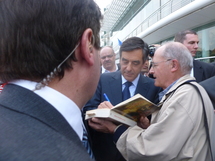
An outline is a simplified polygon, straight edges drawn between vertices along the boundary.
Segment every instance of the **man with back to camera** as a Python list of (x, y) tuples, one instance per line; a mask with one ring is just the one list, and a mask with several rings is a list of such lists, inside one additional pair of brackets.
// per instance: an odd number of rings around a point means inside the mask
[[(100, 61), (99, 54), (100, 42), (99, 38), (100, 24), (102, 16), (99, 8), (93, 0), (12, 0), (0, 0), (0, 7), (0, 80), (6, 84), (0, 96), (0, 161), (23, 161), (27, 160), (32, 161), (90, 161), (90, 154), (93, 158), (90, 148), (83, 147), (89, 145), (87, 139), (81, 113), (81, 109), (94, 94), (100, 75)], [(83, 145), (82, 140), (85, 144)]]
[(120, 69), (119, 65), (117, 65), (115, 64), (115, 60), (116, 54), (114, 52), (113, 48), (109, 46), (104, 46), (106, 47), (103, 47), (100, 51), (101, 65), (102, 63), (101, 69), (101, 73), (112, 72), (118, 71)]
[[(199, 41), (198, 36), (196, 32), (192, 30), (186, 30), (184, 31), (178, 32), (175, 36), (174, 40), (175, 42), (179, 42), (185, 45), (190, 52), (193, 58), (196, 56), (196, 53), (198, 49), (198, 45)], [(213, 76), (215, 76), (215, 66), (211, 65), (212, 64), (207, 63), (197, 60), (193, 59), (193, 67), (191, 71), (191, 76), (193, 76), (195, 77), (197, 82), (200, 82), (209, 78)]]
[[(153, 58), (151, 72), (155, 78), (155, 85), (163, 88), (164, 90), (159, 94), (161, 109), (153, 113), (152, 116), (151, 122), (144, 116), (142, 116), (136, 126), (128, 128), (123, 125), (117, 127), (109, 120), (105, 119), (93, 118), (89, 120), (89, 125), (96, 130), (108, 133), (112, 133), (114, 136), (114, 140), (121, 154), (129, 161), (168, 161), (173, 160), (196, 161), (212, 161), (212, 157), (214, 159), (214, 149), (215, 141), (214, 137), (215, 133), (215, 119), (212, 104), (205, 90), (196, 82), (194, 78), (189, 75), (192, 68), (192, 58), (186, 47), (180, 43), (176, 42), (170, 42), (157, 49)], [(210, 142), (207, 137), (206, 128), (203, 111), (203, 108), (205, 108), (209, 130)], [(112, 106), (109, 102), (105, 102), (100, 104), (99, 108), (111, 108)], [(199, 89), (201, 96), (191, 84), (183, 84), (185, 83), (191, 83)], [(202, 96), (205, 107), (203, 107), (201, 97)], [(211, 146), (211, 152), (210, 149), (210, 144)]]
[[(161, 89), (154, 86), (154, 80), (150, 78), (143, 76), (141, 73), (144, 63), (148, 56), (149, 49), (147, 44), (141, 38), (135, 37), (131, 37), (124, 41), (120, 47), (120, 64), (121, 68), (120, 71), (109, 73), (102, 74), (95, 94), (93, 98), (88, 102), (84, 108), (85, 111), (97, 108), (100, 104), (106, 100), (103, 94), (106, 93), (109, 98), (111, 103), (115, 105), (121, 102), (127, 98), (123, 98), (123, 92), (125, 88), (126, 84), (130, 82), (129, 93), (130, 93), (130, 97), (138, 93), (139, 93), (154, 103), (158, 103), (158, 94)], [(120, 161), (125, 160), (121, 156), (112, 140), (113, 134), (106, 134), (94, 131), (95, 130), (90, 129), (92, 138), (94, 154), (97, 161)]]

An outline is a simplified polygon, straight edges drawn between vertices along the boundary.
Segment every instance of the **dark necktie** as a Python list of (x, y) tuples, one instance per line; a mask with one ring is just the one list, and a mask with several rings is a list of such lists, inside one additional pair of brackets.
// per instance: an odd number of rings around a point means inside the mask
[(85, 147), (86, 148), (88, 153), (93, 160), (94, 158), (94, 156), (91, 148), (88, 140), (88, 135), (85, 128), (83, 126), (83, 135), (82, 142)]
[(126, 100), (131, 97), (130, 93), (129, 88), (132, 84), (132, 82), (128, 82), (128, 80), (125, 84), (124, 82), (125, 86), (125, 87), (122, 93), (122, 97), (123, 101)]

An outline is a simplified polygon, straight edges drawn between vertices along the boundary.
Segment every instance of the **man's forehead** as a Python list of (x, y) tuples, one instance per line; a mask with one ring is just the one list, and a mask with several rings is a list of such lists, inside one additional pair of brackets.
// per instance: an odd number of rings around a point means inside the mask
[(103, 55), (108, 54), (112, 54), (112, 49), (108, 48), (103, 48), (102, 50), (101, 48), (100, 54)]
[(138, 48), (139, 49), (130, 50), (126, 51), (122, 51), (121, 54), (124, 55), (126, 54), (127, 56), (127, 54), (132, 55), (138, 54), (139, 56), (139, 54), (143, 55), (144, 51), (143, 50)]
[(143, 55), (142, 50), (138, 49), (130, 51), (122, 51), (121, 56), (123, 58), (129, 59), (133, 58), (140, 59), (140, 61), (143, 57)]
[(153, 58), (156, 57), (161, 57), (162, 54), (165, 48), (165, 45), (164, 45), (160, 47), (156, 50)]
[(185, 36), (185, 40), (190, 41), (198, 41), (198, 35), (192, 34), (188, 34)]

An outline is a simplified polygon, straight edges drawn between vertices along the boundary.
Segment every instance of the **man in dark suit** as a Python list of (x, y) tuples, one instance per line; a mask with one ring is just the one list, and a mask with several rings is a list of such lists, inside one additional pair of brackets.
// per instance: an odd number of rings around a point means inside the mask
[[(121, 70), (116, 72), (109, 73), (105, 73), (100, 76), (100, 80), (95, 94), (93, 98), (88, 102), (84, 108), (85, 111), (97, 108), (100, 104), (106, 100), (103, 94), (106, 93), (109, 98), (112, 105), (115, 105), (123, 101), (123, 96), (122, 92), (125, 88), (125, 84), (127, 81), (132, 82), (131, 86), (129, 87), (130, 97), (138, 93), (139, 93), (154, 103), (158, 103), (158, 94), (161, 89), (154, 86), (154, 80), (150, 78), (144, 76), (140, 74), (145, 61), (147, 59), (149, 50), (147, 44), (141, 39), (137, 37), (131, 37), (123, 42), (120, 48), (120, 62)], [(97, 132), (91, 129), (91, 133), (94, 153), (97, 161), (120, 161), (125, 160), (118, 151), (115, 145), (112, 140), (113, 134), (108, 134)]]
[(32, 161), (78, 161), (91, 161), (90, 156), (93, 157), (89, 147), (86, 131), (83, 125), (81, 109), (93, 95), (96, 89), (100, 74), (100, 65), (99, 54), (100, 42), (99, 38), (100, 22), (102, 16), (99, 8), (93, 0), (30, 0), (25, 1), (21, 0), (2, 0), (0, 3), (0, 49), (0, 80), (5, 83), (0, 96), (0, 161), (10, 161), (14, 160), (19, 161), (27, 160)]
[(210, 63), (211, 65), (215, 66), (215, 61), (214, 61)]
[[(174, 42), (179, 42), (185, 45), (188, 49), (193, 57), (195, 57), (198, 47), (198, 45), (199, 41), (198, 36), (196, 32), (192, 30), (187, 30), (179, 32), (178, 32), (175, 36)], [(191, 72), (191, 75), (195, 77), (197, 82), (200, 82), (209, 78), (213, 76), (215, 76), (215, 66), (211, 65), (211, 64), (200, 61), (193, 59), (193, 68)]]
[(215, 110), (215, 76), (214, 76), (210, 78), (201, 82), (200, 81), (200, 85), (202, 85), (204, 87), (208, 94), (210, 98), (214, 108)]

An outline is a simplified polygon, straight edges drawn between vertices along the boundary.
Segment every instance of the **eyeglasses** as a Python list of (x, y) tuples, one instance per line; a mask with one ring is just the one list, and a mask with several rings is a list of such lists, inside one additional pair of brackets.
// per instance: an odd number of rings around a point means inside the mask
[(109, 58), (109, 59), (113, 57), (115, 55), (111, 54), (113, 55), (109, 55), (101, 57), (101, 59), (104, 59)]
[(167, 62), (172, 60), (173, 59), (168, 59), (163, 61), (157, 62), (153, 62), (152, 60), (151, 65), (154, 69), (156, 66), (159, 66), (157, 65), (163, 62)]

